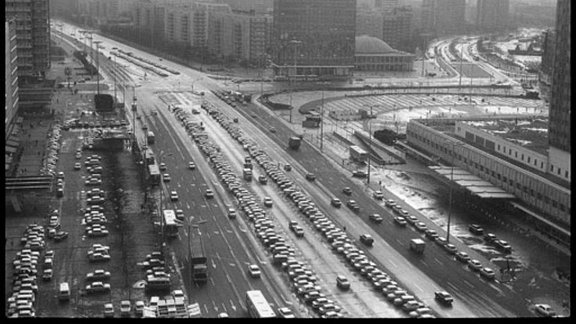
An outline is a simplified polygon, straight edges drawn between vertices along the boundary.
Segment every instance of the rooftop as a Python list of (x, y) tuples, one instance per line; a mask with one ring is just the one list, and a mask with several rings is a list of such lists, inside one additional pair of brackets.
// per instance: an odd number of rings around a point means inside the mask
[(508, 119), (492, 120), (470, 121), (463, 122), (480, 129), (488, 133), (506, 140), (512, 143), (542, 154), (546, 155), (549, 147), (548, 142), (548, 118), (527, 118), (525, 119)]

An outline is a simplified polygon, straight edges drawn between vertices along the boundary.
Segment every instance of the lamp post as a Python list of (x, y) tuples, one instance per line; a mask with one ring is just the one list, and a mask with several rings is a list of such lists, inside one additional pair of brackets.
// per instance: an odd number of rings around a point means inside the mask
[[(293, 56), (294, 78), (297, 74), (296, 59), (297, 55), (297, 51), (298, 47), (302, 42), (298, 40), (292, 40), (291, 39), (290, 44), (294, 45)], [(289, 118), (290, 118), (289, 122), (292, 123), (292, 109), (293, 111), (292, 103), (293, 83), (292, 77), (291, 79), (289, 75), (290, 87), (290, 114)]]
[[(160, 188), (160, 199), (159, 210), (159, 214), (161, 217), (161, 234), (162, 246), (164, 246), (165, 239), (164, 232), (164, 221), (162, 212), (163, 202), (163, 194), (164, 190), (163, 183), (164, 183), (163, 179), (163, 175), (161, 172), (160, 181), (161, 181)], [(160, 151), (160, 153), (158, 156), (158, 163), (160, 166), (161, 162), (161, 161), (164, 156), (168, 157), (173, 155), (173, 153), (167, 153), (166, 155), (164, 151)]]
[(369, 145), (368, 162), (367, 182), (367, 185), (370, 185), (371, 171), (371, 160), (370, 156), (372, 149), (372, 136), (371, 125), (373, 113), (373, 107), (377, 107), (379, 105), (374, 105), (376, 106), (368, 106), (370, 109), (370, 114), (368, 122), (369, 134)]
[(451, 222), (452, 206), (453, 188), (454, 166), (454, 160), (455, 152), (454, 150), (456, 146), (462, 146), (465, 144), (463, 143), (450, 142), (451, 145), (452, 143), (452, 149), (451, 153), (452, 157), (451, 170), (450, 176), (451, 176), (449, 188), (449, 202), (448, 217), (447, 230), (447, 234), (446, 238), (447, 244), (449, 243), (450, 235), (450, 226)]

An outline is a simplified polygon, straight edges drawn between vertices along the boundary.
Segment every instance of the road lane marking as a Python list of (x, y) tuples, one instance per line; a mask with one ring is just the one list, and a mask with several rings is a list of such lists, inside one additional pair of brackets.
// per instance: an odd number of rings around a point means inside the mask
[(230, 299), (229, 301), (231, 305), (231, 307), (235, 312), (237, 309), (234, 303), (232, 302), (234, 301)]

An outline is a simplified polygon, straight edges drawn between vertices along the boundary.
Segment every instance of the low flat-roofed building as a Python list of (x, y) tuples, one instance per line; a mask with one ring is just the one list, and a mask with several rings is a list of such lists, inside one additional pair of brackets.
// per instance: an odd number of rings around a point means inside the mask
[(569, 233), (571, 202), (571, 193), (569, 177), (565, 178), (547, 172), (549, 161), (545, 148), (537, 142), (546, 141), (545, 133), (536, 142), (534, 133), (522, 138), (523, 128), (528, 133), (541, 131), (545, 124), (545, 120), (515, 118), (505, 119), (499, 118), (500, 120), (486, 118), (466, 119), (414, 119), (409, 122), (407, 128), (407, 142), (411, 147), (424, 151), (429, 155), (467, 171), (515, 196), (517, 201)]

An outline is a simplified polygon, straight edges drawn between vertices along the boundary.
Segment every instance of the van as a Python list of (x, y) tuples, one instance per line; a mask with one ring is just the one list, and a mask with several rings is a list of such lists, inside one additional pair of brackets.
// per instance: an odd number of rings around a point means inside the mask
[(60, 283), (58, 298), (61, 301), (66, 301), (70, 299), (70, 291), (69, 284), (66, 282), (62, 283)]

